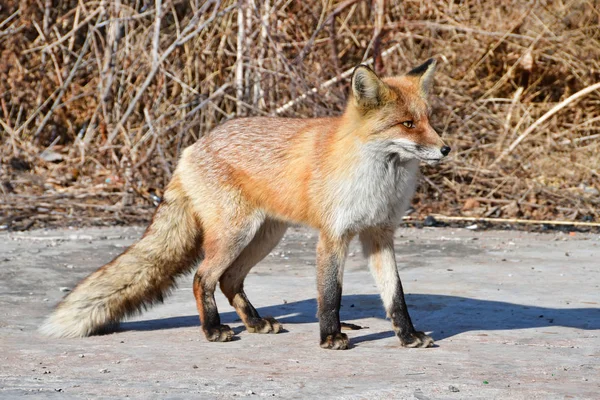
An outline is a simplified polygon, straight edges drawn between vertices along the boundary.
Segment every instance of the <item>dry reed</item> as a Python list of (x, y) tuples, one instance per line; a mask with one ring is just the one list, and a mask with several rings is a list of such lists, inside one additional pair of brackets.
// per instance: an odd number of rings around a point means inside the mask
[(600, 1), (475, 1), (447, 2), (428, 0), (391, 1), (379, 0), (311, 1), (289, 0), (161, 0), (151, 1), (4, 0), (0, 12), (0, 225), (4, 230), (47, 226), (143, 222), (148, 219), (183, 149), (225, 120), (238, 116), (272, 115), (308, 117), (339, 114), (344, 109), (349, 73), (356, 64), (370, 61), (381, 74), (399, 74), (430, 57), (438, 59), (433, 123), (454, 149), (452, 160), (438, 167), (425, 168), (423, 182), (414, 202), (415, 216), (433, 213), (474, 217), (598, 221), (600, 198)]

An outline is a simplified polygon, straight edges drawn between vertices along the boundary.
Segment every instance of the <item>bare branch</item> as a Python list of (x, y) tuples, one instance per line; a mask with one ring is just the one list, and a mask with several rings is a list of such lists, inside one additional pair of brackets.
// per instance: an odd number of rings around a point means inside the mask
[(577, 92), (558, 104), (556, 105), (537, 120), (518, 137), (490, 166), (494, 166), (501, 160), (510, 153), (532, 132), (540, 125), (562, 109), (582, 97), (596, 90), (600, 90), (600, 81)]

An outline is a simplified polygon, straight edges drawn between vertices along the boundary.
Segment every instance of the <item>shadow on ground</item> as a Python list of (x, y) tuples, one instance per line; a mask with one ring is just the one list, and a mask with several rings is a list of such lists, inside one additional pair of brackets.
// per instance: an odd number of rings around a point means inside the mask
[[(495, 301), (482, 300), (463, 297), (427, 294), (408, 294), (407, 302), (412, 319), (418, 329), (430, 331), (435, 340), (439, 340), (470, 331), (485, 331), (536, 328), (560, 326), (588, 330), (600, 329), (600, 308), (549, 308)], [(316, 322), (316, 299), (308, 299), (300, 301), (259, 308), (259, 313), (263, 316), (273, 316), (283, 324), (306, 323)], [(384, 319), (385, 315), (379, 295), (350, 295), (342, 297), (341, 321), (372, 317)], [(119, 331), (146, 331), (199, 326), (199, 319), (196, 315), (147, 320), (121, 323)], [(370, 334), (353, 339), (353, 343), (358, 343), (386, 338), (395, 335), (390, 331)], [(222, 323), (240, 322), (234, 311), (221, 314)]]

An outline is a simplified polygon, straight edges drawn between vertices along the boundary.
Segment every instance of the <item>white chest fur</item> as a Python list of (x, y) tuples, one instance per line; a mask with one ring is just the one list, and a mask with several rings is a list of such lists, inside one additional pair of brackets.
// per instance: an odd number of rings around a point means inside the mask
[(419, 160), (412, 160), (400, 163), (393, 155), (388, 153), (380, 146), (372, 145), (364, 148), (359, 161), (349, 179), (336, 183), (332, 203), (332, 209), (331, 220), (335, 234), (340, 235), (350, 231), (357, 232), (367, 227), (381, 225), (397, 225), (408, 208), (414, 193), (417, 181)]

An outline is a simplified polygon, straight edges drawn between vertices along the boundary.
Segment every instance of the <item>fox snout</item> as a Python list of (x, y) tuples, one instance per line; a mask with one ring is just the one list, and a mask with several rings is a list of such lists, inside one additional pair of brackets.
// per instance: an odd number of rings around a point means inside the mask
[(448, 145), (442, 145), (442, 147), (430, 147), (420, 146), (415, 154), (416, 158), (430, 165), (435, 165), (442, 161), (450, 153), (451, 149)]
[[(413, 147), (408, 143), (404, 142), (404, 146), (410, 155), (430, 165), (436, 165), (449, 155), (451, 151), (450, 147), (444, 143), (436, 132), (434, 138), (432, 134), (429, 137), (429, 143), (420, 143)], [(430, 133), (435, 132), (431, 129)]]
[(424, 118), (423, 125), (425, 125), (424, 132), (422, 135), (424, 142), (430, 146), (430, 151), (429, 153), (431, 157), (431, 150), (433, 150), (433, 153), (440, 159), (447, 157), (451, 151), (451, 147), (447, 145), (438, 132), (431, 126), (428, 118)]
[[(433, 150), (436, 154), (438, 150), (440, 155), (436, 157), (428, 158), (426, 155), (423, 160), (424, 161), (431, 165), (434, 165), (441, 161), (444, 158), (448, 156), (451, 151), (451, 147), (447, 146), (446, 144), (442, 143), (441, 147), (437, 147), (437, 151)], [(426, 152), (429, 156), (431, 157), (431, 152)]]
[(428, 119), (423, 123), (428, 127), (424, 129), (423, 139), (428, 145), (428, 149), (423, 149), (426, 154), (422, 154), (427, 158), (435, 158), (434, 163), (441, 160), (449, 155), (451, 151), (451, 147), (447, 145), (438, 132), (429, 124), (429, 120)]
[(429, 126), (427, 121), (428, 129), (425, 129), (425, 133), (420, 137), (423, 141), (421, 145), (417, 146), (417, 150), (414, 156), (431, 165), (435, 165), (450, 154), (452, 148), (446, 144), (435, 130)]

